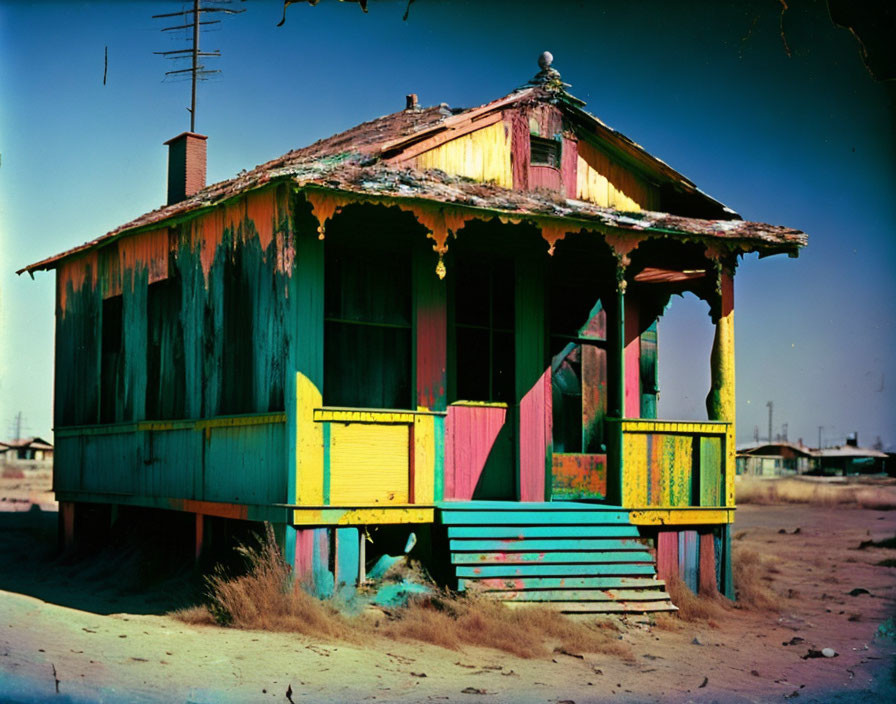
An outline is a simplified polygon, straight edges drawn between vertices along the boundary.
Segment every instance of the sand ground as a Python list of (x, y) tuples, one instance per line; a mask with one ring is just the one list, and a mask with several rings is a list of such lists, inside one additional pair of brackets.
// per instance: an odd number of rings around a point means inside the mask
[[(662, 629), (630, 618), (622, 623), (621, 638), (633, 648), (633, 660), (600, 654), (564, 655), (528, 660), (480, 647), (453, 652), (427, 644), (378, 639), (363, 646), (316, 641), (300, 635), (190, 626), (164, 615), (180, 597), (170, 581), (143, 588), (116, 583), (116, 566), (75, 563), (55, 555), (55, 507), (45, 487), (3, 478), (0, 491), (0, 565), (0, 702), (288, 702), (287, 690), (293, 702), (509, 702), (513, 703), (602, 702), (860, 702), (896, 701), (896, 640), (879, 632), (891, 630), (896, 609), (896, 568), (876, 564), (895, 555), (891, 548), (858, 548), (861, 542), (896, 536), (896, 512), (841, 506), (823, 507), (800, 504), (741, 507), (737, 512), (736, 544), (774, 559), (769, 582), (779, 597), (780, 612), (733, 610), (714, 622), (682, 623), (677, 630)], [(803, 659), (810, 649), (835, 649), (838, 657)]]

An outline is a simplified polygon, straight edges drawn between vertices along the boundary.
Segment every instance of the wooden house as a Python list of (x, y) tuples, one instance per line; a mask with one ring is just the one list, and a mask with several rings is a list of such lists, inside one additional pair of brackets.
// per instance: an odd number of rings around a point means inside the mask
[[(358, 582), (384, 525), (427, 534), (431, 562), (455, 587), (485, 589), (505, 599), (560, 601), (580, 610), (668, 609), (662, 578), (679, 573), (693, 586), (732, 594), (728, 529), (734, 517), (735, 442), (733, 278), (738, 257), (747, 252), (796, 254), (807, 238), (797, 230), (745, 221), (659, 159), (584, 110), (545, 55), (535, 79), (506, 96), (472, 109), (423, 108), (409, 95), (406, 108), (270, 161), (230, 180), (204, 187), (205, 137), (187, 132), (169, 143), (169, 204), (82, 246), (23, 268), (56, 271), (55, 487), (67, 540), (102, 506), (136, 506), (194, 514), (198, 550), (210, 517), (270, 522), (298, 576), (319, 594)], [(715, 328), (705, 422), (656, 419), (656, 323), (671, 295), (686, 291), (703, 298)]]

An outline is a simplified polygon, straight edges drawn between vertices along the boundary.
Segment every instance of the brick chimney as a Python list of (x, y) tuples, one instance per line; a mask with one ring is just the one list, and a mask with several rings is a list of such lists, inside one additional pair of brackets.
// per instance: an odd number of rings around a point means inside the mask
[(169, 146), (168, 167), (168, 194), (167, 201), (169, 205), (184, 200), (204, 188), (206, 184), (206, 170), (207, 136), (191, 132), (185, 132), (163, 143)]

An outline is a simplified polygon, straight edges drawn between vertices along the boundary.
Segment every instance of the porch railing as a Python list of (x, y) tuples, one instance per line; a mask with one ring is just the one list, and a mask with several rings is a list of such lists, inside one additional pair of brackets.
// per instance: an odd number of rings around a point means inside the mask
[(621, 419), (611, 421), (619, 439), (619, 469), (617, 489), (621, 505), (633, 510), (733, 509), (733, 496), (730, 490), (733, 477), (731, 423), (710, 421), (698, 422), (666, 421), (642, 419)]

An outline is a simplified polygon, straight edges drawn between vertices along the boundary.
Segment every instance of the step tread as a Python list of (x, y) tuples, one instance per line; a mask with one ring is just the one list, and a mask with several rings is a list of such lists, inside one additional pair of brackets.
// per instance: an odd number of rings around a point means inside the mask
[(548, 538), (552, 539), (567, 538), (638, 538), (639, 534), (637, 527), (632, 525), (618, 525), (608, 526), (588, 525), (560, 526), (522, 525), (515, 524), (511, 525), (476, 525), (448, 526), (448, 538), (475, 538), (479, 539), (492, 538)]
[(451, 562), (456, 565), (485, 564), (518, 564), (537, 563), (541, 564), (554, 563), (582, 564), (653, 563), (654, 559), (652, 555), (646, 551), (588, 552), (553, 552), (549, 551), (527, 552), (451, 552)]
[(493, 551), (545, 551), (549, 550), (578, 551), (600, 550), (605, 551), (643, 551), (646, 545), (635, 539), (601, 538), (595, 539), (558, 538), (515, 538), (491, 539), (470, 538), (466, 539), (451, 539), (449, 545), (450, 551), (476, 551), (480, 552)]
[(517, 565), (513, 564), (499, 565), (458, 565), (455, 570), (458, 577), (494, 577), (539, 576), (545, 577), (560, 576), (573, 576), (586, 577), (644, 575), (653, 576), (655, 572), (653, 564), (580, 564), (533, 564)]
[(665, 587), (665, 581), (649, 577), (570, 577), (519, 577), (506, 579), (502, 578), (460, 578), (459, 583), (459, 590), (474, 589), (481, 591), (527, 590), (546, 589), (614, 589), (618, 588), (659, 589)]

